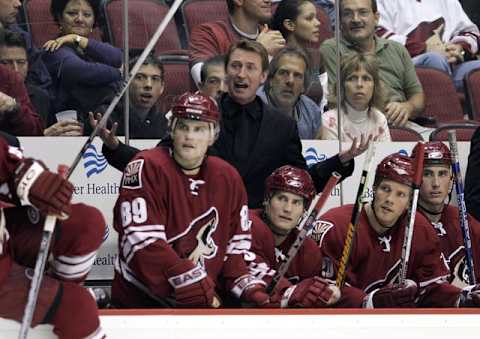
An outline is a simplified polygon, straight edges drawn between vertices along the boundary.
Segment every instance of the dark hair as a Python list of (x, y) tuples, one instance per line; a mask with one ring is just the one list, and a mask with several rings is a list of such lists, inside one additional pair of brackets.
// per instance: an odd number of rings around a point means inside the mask
[(203, 83), (206, 81), (208, 74), (208, 68), (212, 66), (221, 66), (225, 64), (225, 56), (223, 55), (217, 55), (215, 56), (210, 58), (205, 61), (201, 67), (200, 78), (201, 83)]
[(3, 39), (0, 39), (0, 44), (1, 46), (10, 47), (19, 47), (25, 49), (26, 52), (27, 48), (25, 37), (20, 33), (6, 30), (4, 33)]
[[(371, 2), (371, 8), (373, 12), (373, 13), (377, 13), (378, 11), (377, 1), (375, 0), (370, 0)], [(339, 1), (340, 11), (342, 7), (342, 2), (344, 1), (340, 0)]]
[(0, 22), (0, 43), (3, 43), (4, 39), (5, 30), (4, 29), (2, 24)]
[(268, 57), (268, 53), (264, 46), (258, 42), (249, 40), (242, 39), (230, 45), (229, 49), (225, 57), (225, 69), (227, 69), (227, 66), (230, 60), (231, 55), (236, 49), (240, 49), (245, 51), (252, 52), (258, 54), (261, 58), (261, 63), (262, 71), (268, 71), (269, 63)]
[[(62, 16), (64, 10), (66, 6), (71, 0), (51, 0), (51, 2), (50, 11), (56, 23), (58, 24)], [(99, 8), (100, 0), (83, 0), (85, 1), (90, 5), (94, 13), (94, 26), (97, 25), (98, 21), (100, 18), (100, 13)]]
[(271, 61), (270, 63), (269, 70), (265, 84), (265, 92), (269, 92), (270, 88), (271, 81), (278, 70), (280, 61), (282, 57), (288, 55), (300, 58), (304, 61), (306, 66), (305, 70), (304, 79), (304, 91), (306, 91), (310, 86), (311, 81), (313, 77), (311, 66), (310, 59), (304, 50), (294, 47), (286, 47), (279, 51)]
[(226, 0), (227, 6), (228, 11), (230, 15), (233, 15), (233, 13), (235, 9), (235, 5), (234, 0)]
[[(160, 71), (162, 80), (164, 80), (165, 76), (164, 66), (159, 58), (155, 56), (153, 52), (148, 55), (143, 63), (143, 65), (152, 65), (158, 67)], [(140, 56), (143, 51), (142, 49), (130, 49), (129, 52), (129, 65), (130, 71), (136, 63)]]
[(279, 4), (276, 10), (272, 19), (271, 26), (272, 30), (277, 30), (281, 32), (282, 36), (286, 39), (291, 32), (288, 31), (283, 24), (285, 20), (290, 20), (295, 21), (300, 13), (300, 9), (299, 11), (300, 6), (307, 2), (314, 3), (310, 0), (282, 0)]

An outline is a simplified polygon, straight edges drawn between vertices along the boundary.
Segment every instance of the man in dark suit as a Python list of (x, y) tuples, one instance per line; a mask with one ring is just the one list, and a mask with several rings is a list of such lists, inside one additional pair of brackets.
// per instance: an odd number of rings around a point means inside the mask
[[(211, 154), (219, 156), (236, 167), (242, 177), (247, 190), (249, 207), (254, 208), (260, 207), (264, 196), (264, 180), (277, 168), (287, 164), (302, 168), (307, 168), (302, 152), (302, 146), (298, 134), (296, 122), (291, 118), (270, 106), (264, 104), (256, 94), (257, 89), (266, 79), (268, 68), (268, 53), (262, 45), (254, 41), (241, 40), (232, 45), (227, 53), (225, 63), (227, 78), (228, 94), (224, 94), (219, 101), (222, 118), (219, 137), (211, 149)], [(317, 191), (321, 191), (333, 171), (339, 172), (343, 178), (350, 176), (353, 171), (353, 157), (364, 151), (367, 145), (367, 141), (362, 141), (359, 146), (355, 142), (351, 149), (316, 165), (308, 169), (315, 183)], [(111, 138), (115, 142), (108, 142), (108, 131), (103, 130), (103, 136), (104, 142), (103, 153), (111, 165), (122, 170), (138, 150), (132, 148), (118, 142), (115, 138)]]
[(465, 200), (468, 212), (478, 220), (480, 220), (480, 181), (478, 177), (478, 174), (480, 170), (480, 127), (476, 129), (476, 130), (471, 140), (470, 153), (469, 152), (468, 163), (465, 179)]

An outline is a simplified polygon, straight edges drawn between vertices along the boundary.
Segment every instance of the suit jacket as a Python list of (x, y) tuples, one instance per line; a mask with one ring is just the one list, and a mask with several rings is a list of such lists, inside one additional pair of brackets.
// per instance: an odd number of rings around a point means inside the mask
[[(265, 104), (257, 97), (262, 107), (263, 114), (261, 119), (260, 128), (254, 149), (246, 162), (237, 164), (233, 156), (232, 139), (221, 128), (219, 136), (215, 143), (209, 150), (209, 154), (218, 156), (235, 166), (242, 178), (248, 194), (248, 203), (250, 208), (259, 208), (264, 198), (264, 181), (275, 169), (284, 165), (292, 165), (300, 168), (307, 169), (306, 162), (302, 154), (302, 146), (298, 134), (296, 122), (291, 118), (272, 107)], [(340, 162), (339, 157), (335, 156), (308, 169), (318, 191), (322, 191), (332, 172), (337, 171), (345, 178), (352, 174), (354, 165), (352, 160), (345, 166)], [(128, 162), (138, 150), (120, 143), (120, 147), (113, 151), (103, 146), (103, 153), (111, 165), (122, 171)], [(220, 109), (222, 110), (225, 97), (220, 100)]]
[(480, 126), (475, 132), (471, 140), (470, 153), (469, 152), (467, 171), (466, 169), (465, 186), (464, 190), (465, 192), (465, 200), (468, 212), (478, 220), (480, 220), (480, 181), (478, 177), (478, 173), (480, 172)]

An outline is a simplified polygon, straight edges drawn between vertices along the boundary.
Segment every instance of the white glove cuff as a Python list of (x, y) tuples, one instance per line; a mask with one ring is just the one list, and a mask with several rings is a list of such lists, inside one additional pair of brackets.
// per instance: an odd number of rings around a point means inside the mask
[(374, 294), (380, 289), (377, 289), (371, 292), (366, 296), (365, 296), (362, 304), (362, 308), (369, 309), (374, 309), (375, 307), (373, 303), (373, 298)]
[(283, 293), (280, 303), (280, 307), (283, 308), (288, 308), (289, 306), (289, 302), (290, 298), (297, 286), (295, 285), (294, 285), (290, 287)]
[(22, 205), (32, 205), (28, 198), (30, 190), (33, 184), (44, 170), (44, 168), (37, 162), (33, 162), (32, 164), (26, 171), (18, 183), (16, 192), (19, 199)]

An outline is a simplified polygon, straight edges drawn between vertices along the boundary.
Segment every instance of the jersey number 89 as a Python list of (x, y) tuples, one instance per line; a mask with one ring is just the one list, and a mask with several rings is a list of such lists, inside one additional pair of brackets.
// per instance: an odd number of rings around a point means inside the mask
[(124, 227), (130, 224), (132, 221), (137, 224), (145, 222), (147, 219), (147, 212), (146, 203), (145, 199), (141, 197), (138, 197), (132, 200), (132, 202), (126, 201), (122, 202), (121, 207), (122, 224)]

